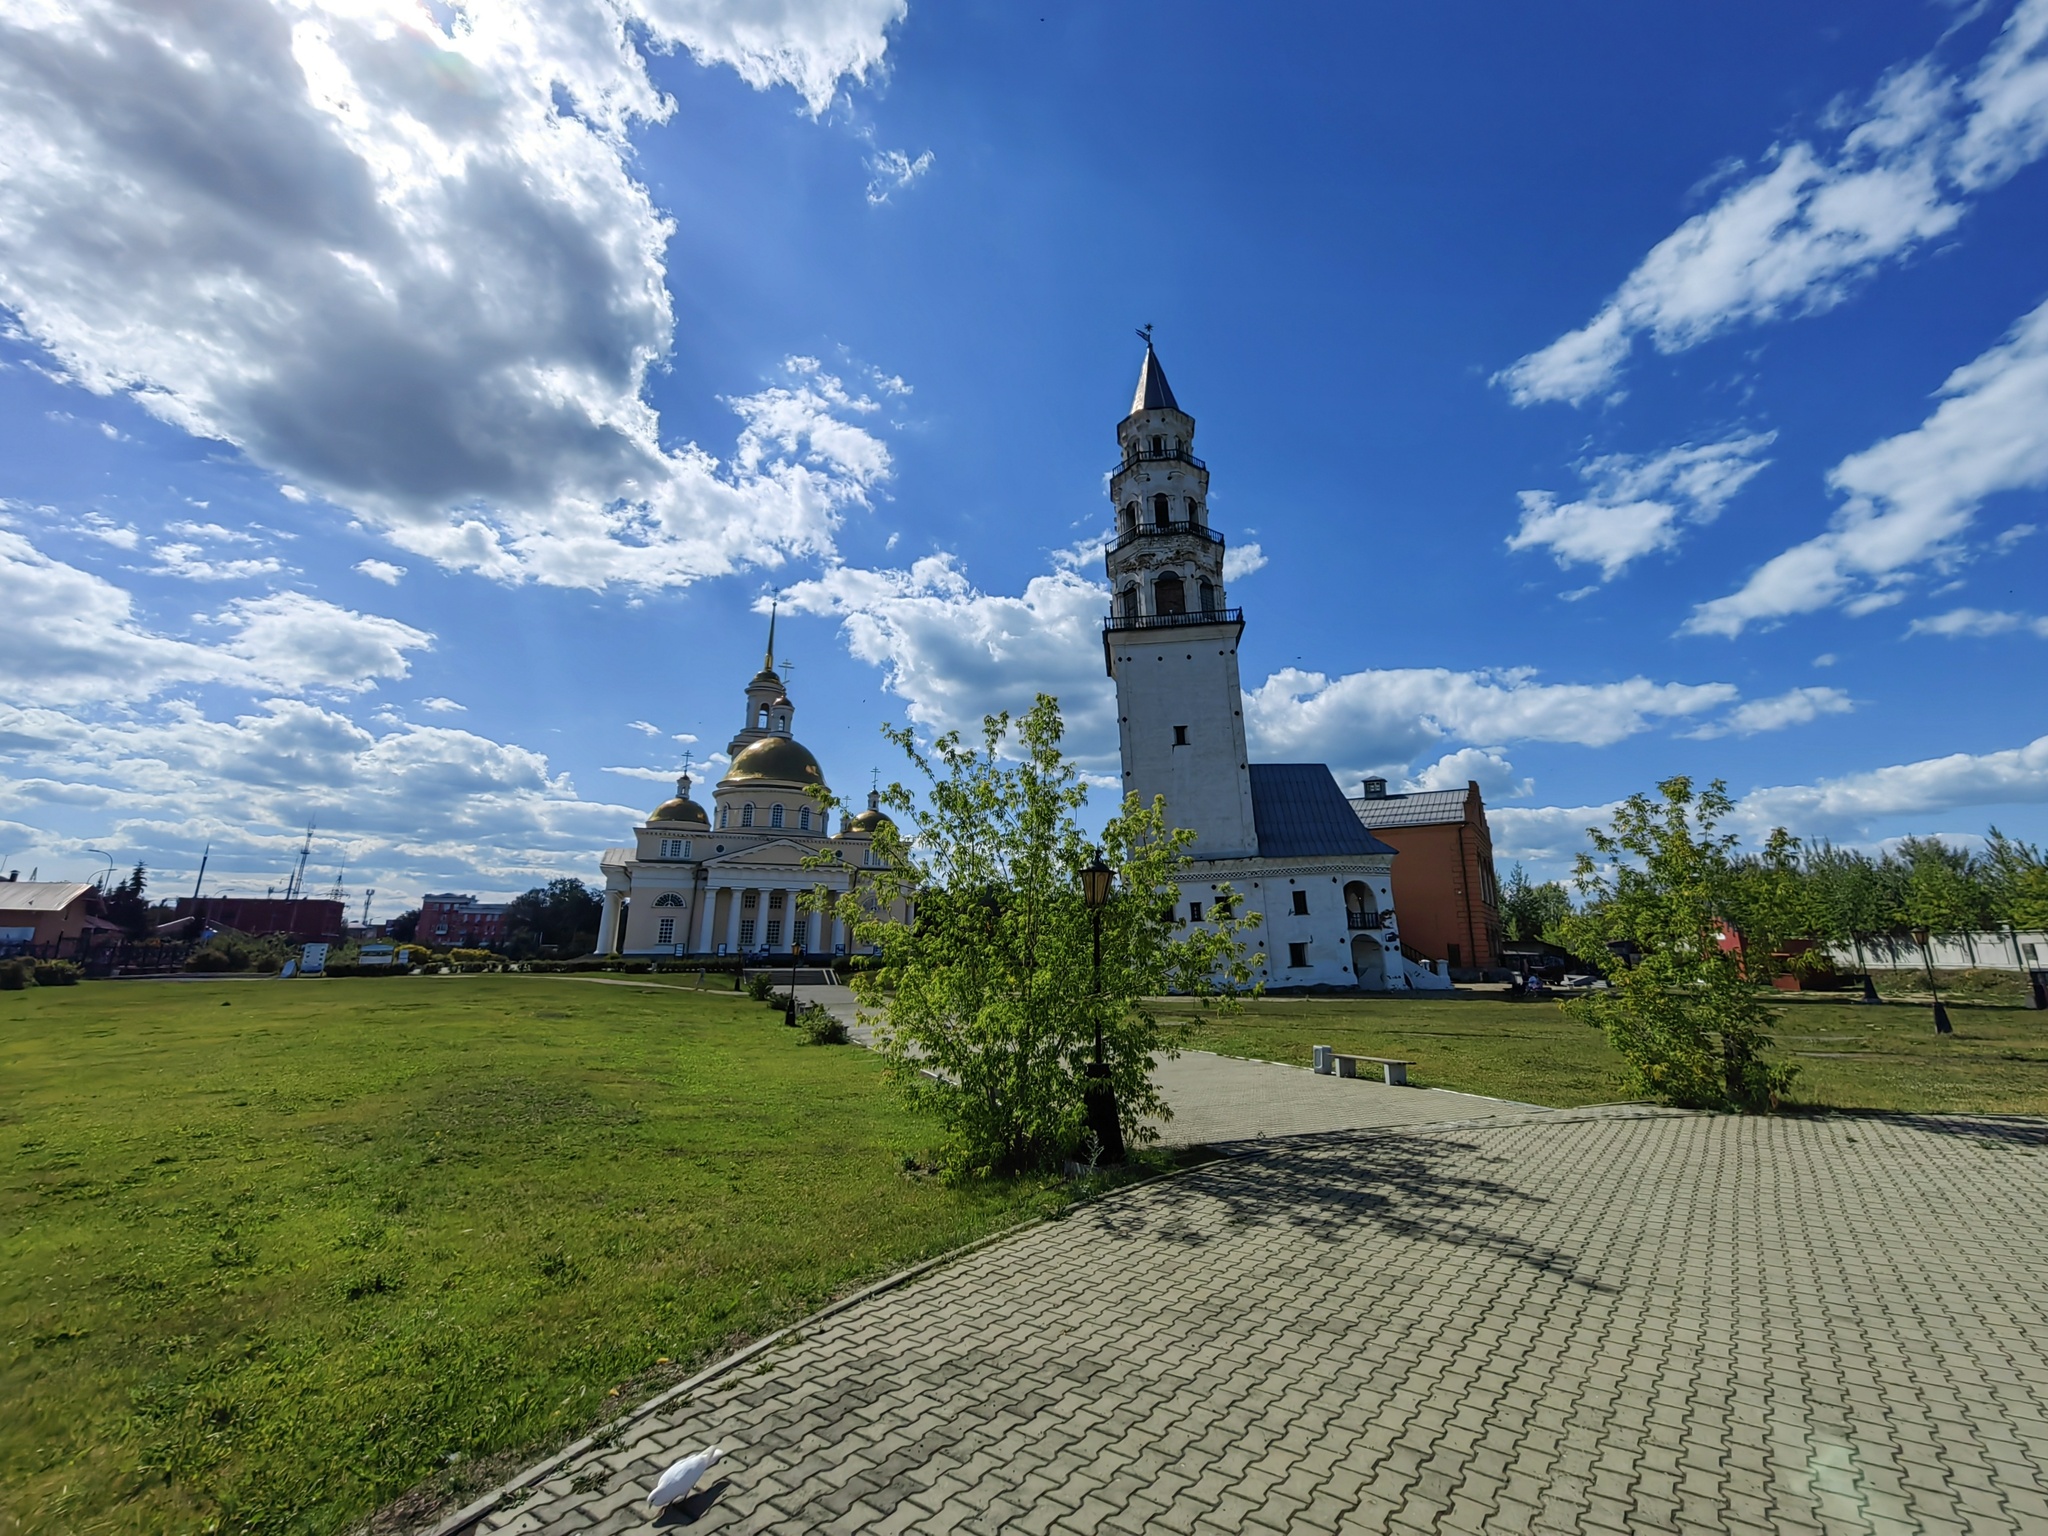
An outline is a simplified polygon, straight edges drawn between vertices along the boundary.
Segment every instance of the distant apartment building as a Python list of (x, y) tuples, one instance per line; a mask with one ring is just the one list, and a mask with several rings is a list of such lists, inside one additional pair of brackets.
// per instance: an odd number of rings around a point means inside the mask
[(1465, 789), (1389, 794), (1384, 778), (1367, 778), (1350, 804), (1371, 834), (1396, 849), (1391, 882), (1404, 944), (1455, 971), (1485, 970), (1504, 966), (1498, 890), (1489, 829), (1479, 785), (1470, 781)]
[(423, 896), (416, 939), (437, 949), (458, 948), (494, 949), (501, 947), (505, 939), (508, 904), (481, 903), (473, 896), (455, 893), (440, 893)]

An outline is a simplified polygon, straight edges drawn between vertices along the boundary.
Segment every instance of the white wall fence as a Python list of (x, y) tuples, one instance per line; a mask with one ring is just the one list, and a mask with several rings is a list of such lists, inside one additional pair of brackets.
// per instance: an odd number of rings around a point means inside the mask
[(1983, 969), (2013, 971), (2048, 970), (2048, 931), (2018, 931), (2007, 930), (1930, 936), (1926, 956), (1910, 937), (1864, 939), (1859, 946), (1838, 944), (1827, 946), (1836, 967), (1845, 970), (1897, 971), (1922, 969), (1930, 956), (1936, 970)]

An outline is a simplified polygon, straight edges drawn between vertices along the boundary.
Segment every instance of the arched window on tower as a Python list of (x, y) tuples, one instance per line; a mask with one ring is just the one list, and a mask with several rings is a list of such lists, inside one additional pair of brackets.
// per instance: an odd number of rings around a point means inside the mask
[(1153, 497), (1154, 526), (1164, 529), (1170, 525), (1170, 498), (1163, 493)]
[(765, 706), (756, 713), (755, 729), (766, 729), (768, 722), (768, 712)]
[(1188, 517), (1191, 524), (1198, 527), (1205, 525), (1203, 508), (1197, 500), (1189, 498), (1187, 505)]
[(1216, 589), (1208, 579), (1204, 578), (1199, 581), (1199, 596), (1201, 612), (1209, 614), (1216, 612)]
[(741, 816), (741, 826), (744, 828), (754, 826), (754, 807), (752, 803), (742, 805)]
[(799, 830), (809, 832), (812, 827), (812, 813), (809, 807), (804, 807), (799, 810)]
[(1182, 581), (1177, 573), (1167, 572), (1158, 577), (1155, 583), (1155, 613), (1162, 615), (1176, 615), (1186, 613), (1185, 593)]
[(719, 809), (719, 816), (718, 825), (721, 830), (727, 829), (729, 817), (729, 807), (721, 806)]
[(1139, 598), (1138, 589), (1135, 583), (1128, 583), (1119, 594), (1119, 605), (1120, 615), (1128, 620), (1139, 616)]
[(1151, 446), (1151, 453), (1156, 456), (1164, 455), (1164, 436), (1155, 435), (1150, 438)]
[(771, 727), (773, 731), (780, 733), (786, 733), (788, 728), (787, 716), (779, 712), (773, 716)]
[(784, 823), (784, 807), (778, 803), (770, 808), (770, 826), (776, 828), (781, 828)]
[(1138, 510), (1137, 503), (1133, 501), (1124, 505), (1120, 517), (1120, 533), (1127, 534), (1133, 532), (1137, 524)]

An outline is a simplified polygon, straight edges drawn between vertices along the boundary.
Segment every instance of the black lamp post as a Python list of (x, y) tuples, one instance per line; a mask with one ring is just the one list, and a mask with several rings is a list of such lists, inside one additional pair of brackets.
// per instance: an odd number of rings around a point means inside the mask
[(792, 936), (791, 947), (791, 960), (789, 989), (786, 1008), (786, 1024), (791, 1027), (795, 1027), (797, 1020), (797, 1005), (796, 990), (798, 961), (802, 952), (802, 939), (799, 932)]
[(1097, 1139), (1099, 1160), (1113, 1164), (1123, 1162), (1125, 1154), (1118, 1107), (1105, 1056), (1101, 1016), (1101, 918), (1113, 892), (1114, 872), (1102, 859), (1099, 849), (1091, 863), (1080, 872), (1083, 897), (1092, 920), (1093, 944), (1094, 1054), (1086, 1069), (1084, 1096), (1087, 1126)]
[(1944, 1005), (1940, 998), (1931, 962), (1930, 933), (1927, 928), (1917, 928), (1912, 931), (1915, 941), (1922, 951), (1925, 970), (1933, 998), (1933, 1016), (1937, 1034), (1952, 1034), (1952, 1027)]

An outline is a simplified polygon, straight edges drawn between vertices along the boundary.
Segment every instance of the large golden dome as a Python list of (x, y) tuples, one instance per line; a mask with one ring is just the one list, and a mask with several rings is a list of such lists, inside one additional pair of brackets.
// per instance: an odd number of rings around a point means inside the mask
[(754, 782), (787, 784), (802, 788), (825, 785), (820, 766), (811, 752), (790, 737), (769, 736), (753, 742), (736, 755), (721, 782), (721, 787)]

